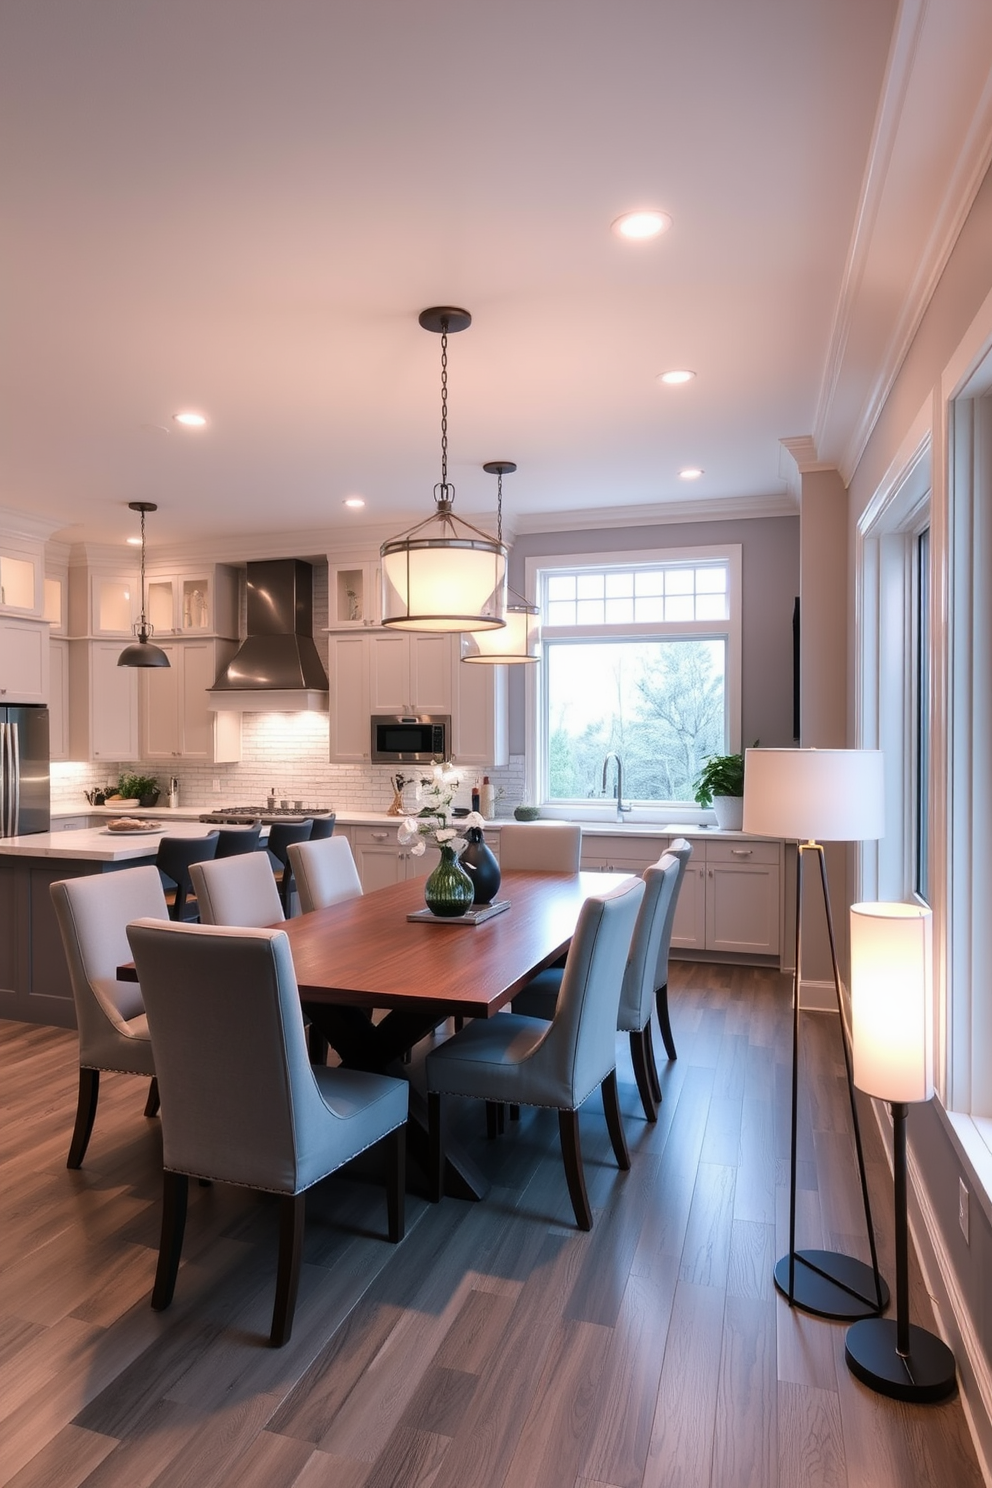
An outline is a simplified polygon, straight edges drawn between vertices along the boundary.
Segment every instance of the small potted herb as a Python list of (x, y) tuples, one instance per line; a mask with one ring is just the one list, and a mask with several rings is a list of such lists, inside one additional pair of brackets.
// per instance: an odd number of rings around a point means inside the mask
[(119, 778), (118, 787), (119, 794), (126, 799), (137, 799), (139, 806), (145, 809), (152, 808), (158, 803), (160, 788), (156, 778), (129, 773), (122, 773)]
[(743, 819), (744, 765), (744, 753), (727, 755), (714, 755), (707, 760), (694, 784), (694, 798), (699, 805), (712, 808), (716, 814), (718, 827), (724, 830), (741, 830)]

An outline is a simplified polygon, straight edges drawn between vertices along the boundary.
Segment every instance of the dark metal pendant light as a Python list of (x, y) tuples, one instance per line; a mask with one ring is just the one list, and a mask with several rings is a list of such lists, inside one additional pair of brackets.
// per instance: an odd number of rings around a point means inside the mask
[(471, 325), (471, 313), (455, 307), (432, 307), (419, 314), (420, 326), (441, 335), (441, 481), (434, 486), (435, 514), (382, 546), (382, 622), (385, 626), (416, 631), (473, 632), (504, 628), (506, 601), (506, 550), (502, 543), (451, 513), (456, 489), (447, 480), (447, 337)]
[[(462, 636), (462, 662), (491, 665), (533, 663), (540, 659), (540, 609), (508, 586), (505, 627), (499, 630), (475, 632)], [(513, 461), (489, 461), (482, 466), (485, 471), (498, 476), (497, 497), (497, 540), (502, 544), (502, 476), (518, 469)]]
[(129, 509), (140, 512), (140, 575), (141, 605), (139, 622), (132, 626), (136, 639), (124, 649), (118, 659), (118, 666), (139, 667), (170, 667), (170, 661), (165, 652), (150, 642), (149, 637), (155, 629), (147, 620), (145, 585), (145, 513), (157, 510), (157, 504), (139, 501), (128, 503)]

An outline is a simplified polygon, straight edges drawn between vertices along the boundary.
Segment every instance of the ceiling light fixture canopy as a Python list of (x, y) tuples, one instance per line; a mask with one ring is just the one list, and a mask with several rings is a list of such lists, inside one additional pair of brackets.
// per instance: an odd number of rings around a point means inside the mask
[(118, 659), (118, 666), (137, 667), (170, 667), (170, 661), (165, 652), (150, 642), (149, 637), (155, 629), (146, 619), (145, 572), (145, 513), (158, 510), (155, 503), (137, 501), (128, 503), (130, 509), (139, 512), (141, 521), (140, 542), (140, 579), (141, 601), (140, 618), (133, 627), (136, 640), (124, 649)]
[(419, 325), (441, 336), (441, 481), (434, 486), (435, 514), (382, 545), (382, 625), (416, 631), (470, 632), (504, 628), (506, 603), (506, 550), (502, 543), (451, 513), (456, 490), (447, 477), (447, 336), (465, 329), (471, 324), (471, 313), (455, 307), (433, 307), (420, 312)]
[[(465, 634), (462, 639), (462, 661), (488, 665), (531, 663), (540, 660), (540, 609), (507, 587), (506, 625), (502, 629)], [(497, 541), (502, 542), (502, 476), (513, 472), (518, 468), (512, 461), (489, 461), (482, 466), (485, 471), (498, 476), (497, 497)]]

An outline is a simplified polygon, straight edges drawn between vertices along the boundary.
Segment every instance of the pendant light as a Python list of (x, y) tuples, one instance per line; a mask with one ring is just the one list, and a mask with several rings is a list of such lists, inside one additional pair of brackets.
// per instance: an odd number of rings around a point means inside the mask
[[(506, 625), (503, 629), (465, 634), (462, 639), (462, 661), (479, 664), (515, 664), (538, 662), (540, 655), (540, 609), (507, 587)], [(502, 476), (513, 472), (518, 468), (512, 461), (492, 461), (484, 464), (483, 469), (488, 473), (497, 475), (497, 540), (502, 543)]]
[(137, 639), (125, 648), (118, 659), (118, 666), (139, 667), (170, 667), (170, 661), (165, 652), (148, 640), (155, 628), (146, 619), (145, 572), (145, 512), (158, 510), (155, 503), (137, 501), (128, 503), (129, 509), (140, 512), (140, 572), (141, 606), (139, 621), (132, 627)]
[(461, 332), (471, 324), (471, 313), (455, 307), (432, 307), (419, 314), (420, 326), (441, 336), (441, 481), (434, 486), (435, 514), (382, 546), (382, 624), (393, 628), (420, 631), (466, 632), (503, 628), (506, 603), (506, 550), (502, 543), (451, 513), (456, 489), (447, 480), (447, 342), (449, 333)]

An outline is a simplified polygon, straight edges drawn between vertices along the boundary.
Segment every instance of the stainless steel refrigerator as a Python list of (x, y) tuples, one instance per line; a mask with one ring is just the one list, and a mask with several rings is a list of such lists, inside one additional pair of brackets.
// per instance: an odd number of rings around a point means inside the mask
[(0, 706), (0, 837), (48, 831), (50, 827), (50, 779), (49, 712), (47, 707), (35, 705)]

